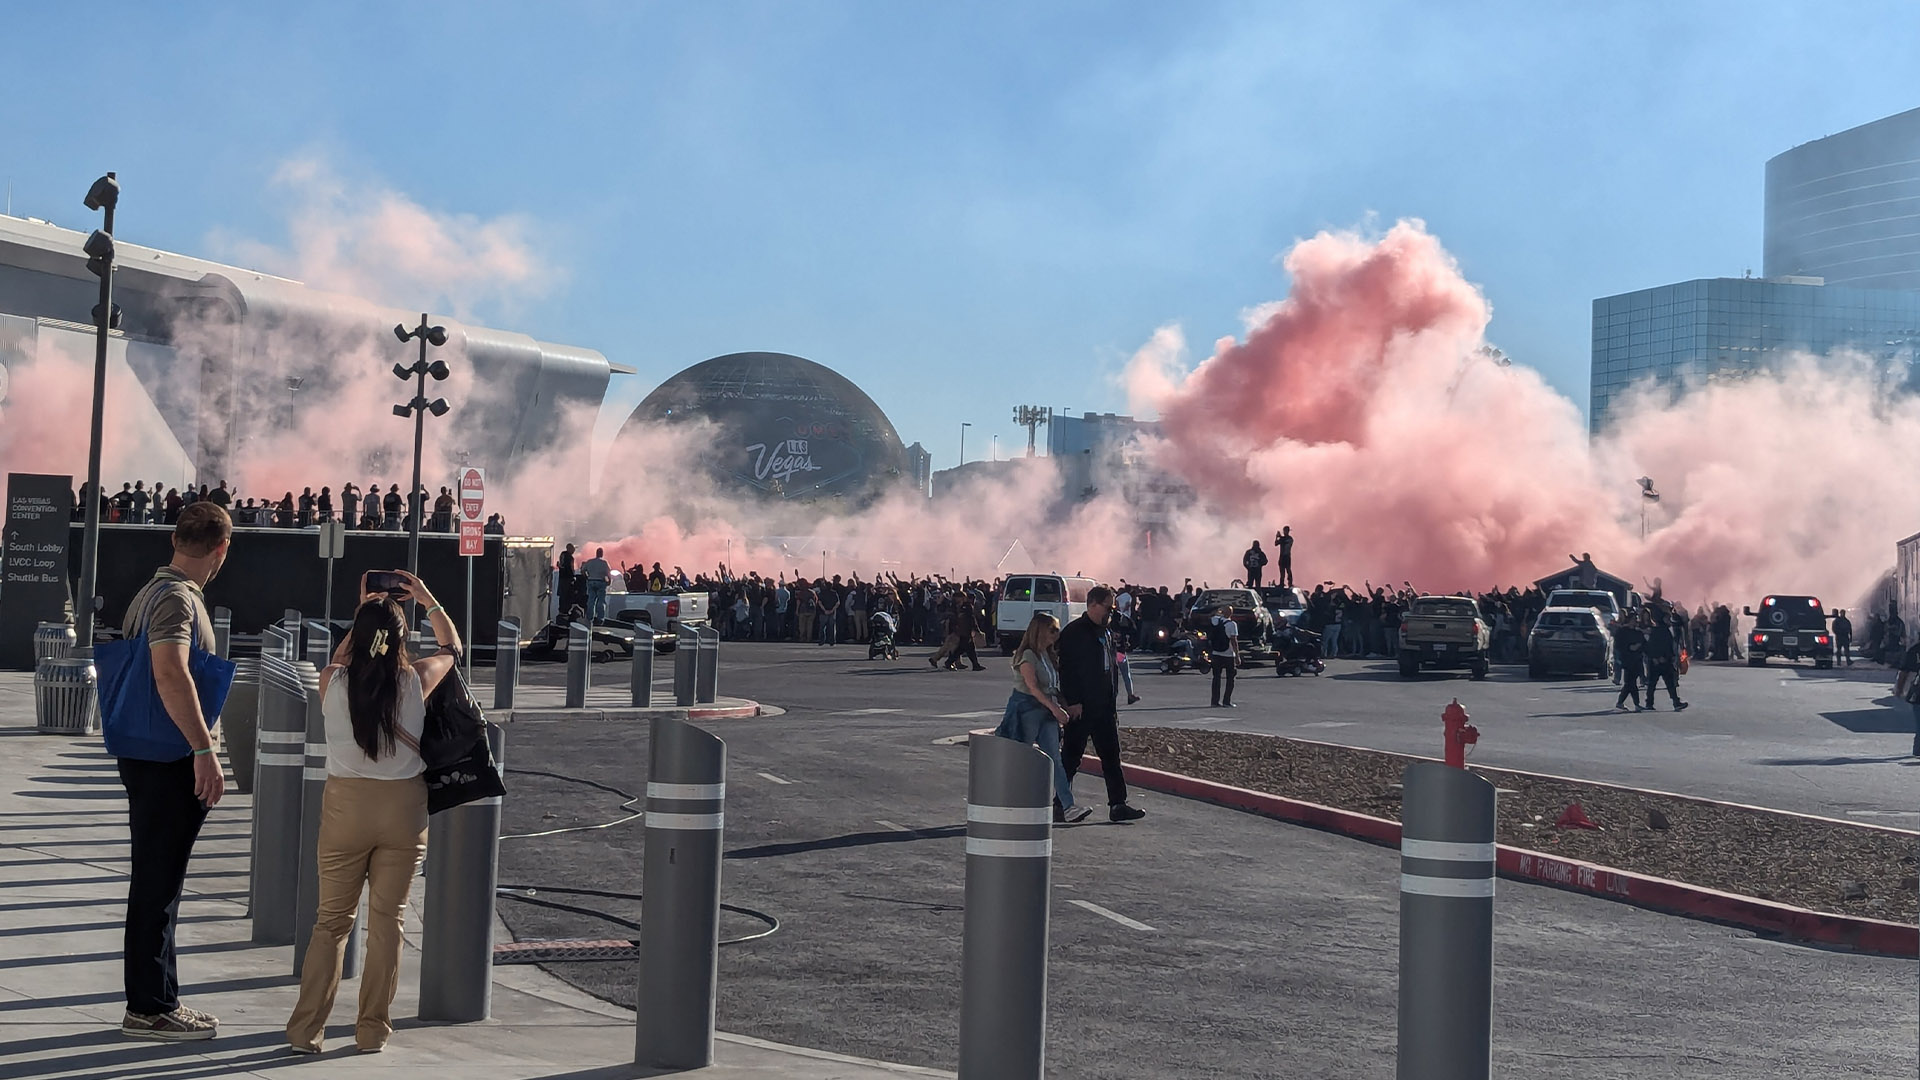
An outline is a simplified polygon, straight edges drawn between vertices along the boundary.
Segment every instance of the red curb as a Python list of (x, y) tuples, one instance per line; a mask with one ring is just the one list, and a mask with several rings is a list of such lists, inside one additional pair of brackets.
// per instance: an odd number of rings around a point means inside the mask
[[(1700, 919), (1795, 941), (1903, 959), (1920, 957), (1920, 926), (1825, 913), (1499, 844), (1496, 865), (1501, 875), (1662, 912)], [(1322, 829), (1387, 846), (1399, 846), (1399, 822), (1123, 762), (1124, 778), (1141, 787)], [(1098, 757), (1084, 756), (1079, 771), (1101, 776)]]
[(688, 720), (738, 718), (748, 718), (760, 716), (760, 707), (756, 702), (745, 705), (708, 708), (690, 708), (688, 712)]

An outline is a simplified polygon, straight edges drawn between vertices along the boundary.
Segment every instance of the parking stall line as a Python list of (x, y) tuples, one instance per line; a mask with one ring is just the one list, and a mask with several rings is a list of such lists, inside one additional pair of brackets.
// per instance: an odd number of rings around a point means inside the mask
[(938, 714), (933, 718), (942, 719), (975, 719), (1003, 715), (1004, 710), (979, 710), (974, 711), (946, 714)]
[(875, 823), (884, 827), (890, 830), (906, 833), (913, 833), (915, 830), (885, 819), (875, 819)]
[(789, 780), (768, 772), (763, 771), (757, 773), (758, 776), (776, 784), (783, 785), (792, 785), (796, 781)]
[(1076, 906), (1136, 931), (1154, 932), (1155, 928), (1149, 925), (1129, 918), (1102, 906), (1088, 901), (1077, 899), (1069, 899), (1066, 903)]

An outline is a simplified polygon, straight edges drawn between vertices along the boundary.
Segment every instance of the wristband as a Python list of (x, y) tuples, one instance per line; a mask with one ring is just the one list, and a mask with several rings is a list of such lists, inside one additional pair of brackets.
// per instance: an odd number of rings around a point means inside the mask
[(445, 610), (444, 605), (440, 605), (436, 604), (436, 605), (428, 609), (425, 615), (430, 619), (435, 612), (444, 612)]
[(192, 756), (209, 755), (214, 753), (214, 749), (210, 746), (202, 749), (197, 749), (192, 751)]

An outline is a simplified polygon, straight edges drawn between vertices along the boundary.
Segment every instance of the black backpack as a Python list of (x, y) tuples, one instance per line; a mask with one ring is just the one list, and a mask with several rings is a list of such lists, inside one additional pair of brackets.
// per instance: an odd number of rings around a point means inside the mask
[(1223, 654), (1230, 651), (1230, 641), (1225, 623), (1216, 621), (1211, 623), (1207, 632), (1209, 652)]

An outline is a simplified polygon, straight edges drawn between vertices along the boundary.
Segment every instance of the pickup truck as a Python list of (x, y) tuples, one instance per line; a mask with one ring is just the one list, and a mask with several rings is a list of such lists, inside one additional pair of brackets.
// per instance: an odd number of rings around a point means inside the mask
[(1239, 628), (1239, 648), (1243, 662), (1271, 659), (1274, 655), (1271, 643), (1273, 624), (1272, 615), (1256, 590), (1249, 588), (1222, 588), (1203, 590), (1196, 598), (1186, 628), (1203, 647), (1217, 608), (1227, 606)]
[(1423, 596), (1414, 600), (1403, 617), (1399, 632), (1398, 667), (1402, 678), (1413, 678), (1424, 667), (1439, 669), (1468, 669), (1473, 680), (1483, 679), (1488, 675), (1490, 631), (1472, 598), (1457, 596)]
[(707, 623), (709, 615), (710, 594), (703, 592), (683, 592), (679, 593), (608, 593), (607, 602), (608, 622), (643, 623), (664, 634), (675, 634), (682, 624)]

